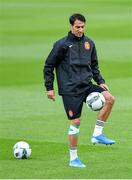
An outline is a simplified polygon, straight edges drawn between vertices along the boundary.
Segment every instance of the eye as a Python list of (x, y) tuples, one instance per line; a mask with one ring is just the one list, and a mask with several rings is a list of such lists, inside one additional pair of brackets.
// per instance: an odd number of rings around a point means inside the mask
[(76, 26), (77, 29), (82, 28), (83, 30), (84, 26)]

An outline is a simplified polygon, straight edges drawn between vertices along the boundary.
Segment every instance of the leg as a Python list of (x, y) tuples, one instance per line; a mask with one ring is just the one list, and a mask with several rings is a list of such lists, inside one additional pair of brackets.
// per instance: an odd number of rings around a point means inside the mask
[(112, 108), (114, 104), (115, 99), (114, 96), (113, 96), (107, 91), (103, 91), (102, 93), (105, 98), (106, 102), (105, 105), (100, 111), (97, 116), (97, 119), (95, 127), (93, 134), (93, 136), (91, 140), (93, 144), (94, 143), (95, 144), (96, 143), (109, 144), (113, 144), (116, 142), (113, 140), (107, 139), (102, 133), (104, 124), (107, 120), (111, 112)]
[(107, 91), (103, 91), (102, 93), (105, 98), (106, 102), (104, 107), (103, 107), (101, 111), (100, 109), (99, 115), (98, 113), (97, 119), (99, 119), (105, 122), (107, 121), (107, 119), (109, 116), (111, 112), (112, 108), (114, 104), (115, 99), (114, 96), (113, 96)]
[(68, 135), (69, 139), (69, 145), (70, 157), (70, 161), (69, 165), (74, 167), (78, 167), (82, 168), (86, 166), (79, 160), (77, 153), (78, 136), (79, 132), (80, 124), (80, 118), (77, 118), (70, 121), (70, 126)]
[[(70, 132), (68, 136), (69, 136), (69, 147), (72, 148), (76, 148), (77, 147), (78, 137), (78, 133), (72, 134), (71, 136)], [(75, 127), (79, 127), (80, 125), (80, 118), (76, 118), (76, 119), (70, 121), (70, 124), (74, 126)]]
[(75, 96), (70, 96), (66, 95), (62, 96), (63, 100), (64, 107), (68, 118), (70, 122), (70, 125), (68, 133), (69, 143), (70, 161), (69, 165), (75, 167), (85, 167), (85, 166), (79, 159), (77, 153), (78, 133), (79, 135), (80, 121), (81, 114), (84, 98), (85, 98), (85, 94), (81, 94), (83, 95)]

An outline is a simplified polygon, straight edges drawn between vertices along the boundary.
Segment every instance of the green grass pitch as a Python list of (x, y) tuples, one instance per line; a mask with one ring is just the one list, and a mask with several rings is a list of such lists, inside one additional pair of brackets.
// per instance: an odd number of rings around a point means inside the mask
[[(128, 179), (132, 178), (132, 60), (131, 62), (132, 54), (131, 52), (132, 44), (131, 40), (132, 36), (132, 28), (131, 24), (132, 18), (132, 0), (33, 0), (0, 0), (0, 96), (0, 179), (95, 179)], [(84, 105), (82, 117), (79, 140), (78, 152), (80, 159), (88, 166), (84, 169), (69, 168), (68, 164), (69, 158), (67, 133), (69, 125), (63, 107), (61, 99), (57, 94), (57, 88), (55, 82), (56, 94), (56, 101), (52, 102), (47, 99), (45, 90), (43, 84), (43, 73), (42, 73), (44, 61), (52, 47), (53, 42), (66, 35), (69, 29), (68, 17), (75, 12), (79, 12), (85, 15), (87, 20), (86, 33), (84, 33), (94, 40), (97, 48), (101, 71), (109, 86), (112, 94), (116, 97), (116, 102), (108, 122), (105, 126), (104, 131), (107, 136), (116, 140), (116, 144), (111, 146), (97, 145), (93, 146), (90, 142), (90, 138), (92, 134), (96, 119), (96, 113), (89, 110)], [(19, 140), (25, 140), (32, 146), (32, 154), (30, 160), (18, 160), (13, 157), (12, 150), (13, 145)]]

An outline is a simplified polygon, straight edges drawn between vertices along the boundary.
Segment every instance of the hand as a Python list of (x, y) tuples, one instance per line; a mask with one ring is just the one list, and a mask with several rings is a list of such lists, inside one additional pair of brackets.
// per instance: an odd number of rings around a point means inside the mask
[(51, 91), (47, 91), (47, 94), (48, 98), (54, 101), (55, 101), (55, 94), (54, 90), (49, 90)]
[(109, 91), (109, 87), (105, 84), (100, 84), (100, 88), (101, 87), (105, 90)]

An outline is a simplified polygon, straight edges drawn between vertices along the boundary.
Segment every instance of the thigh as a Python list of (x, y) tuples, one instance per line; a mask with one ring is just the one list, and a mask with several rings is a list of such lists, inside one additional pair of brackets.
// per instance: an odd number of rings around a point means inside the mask
[(69, 120), (72, 120), (80, 117), (81, 115), (83, 104), (85, 96), (84, 93), (83, 95), (75, 96), (63, 95), (62, 97), (65, 110), (66, 113)]

